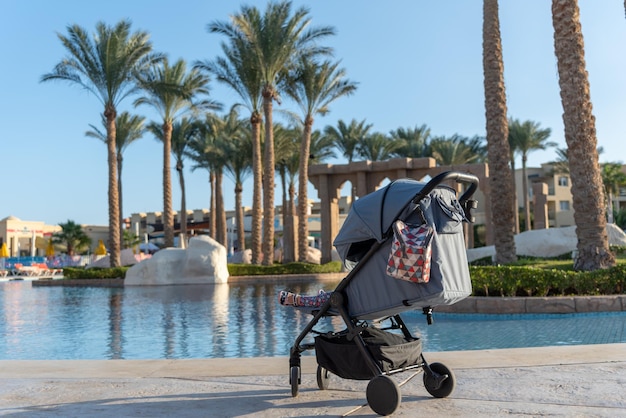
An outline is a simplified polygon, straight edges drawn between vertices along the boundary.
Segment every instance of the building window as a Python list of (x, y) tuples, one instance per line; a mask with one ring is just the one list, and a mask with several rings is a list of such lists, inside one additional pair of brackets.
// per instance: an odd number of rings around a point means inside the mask
[(560, 210), (563, 211), (569, 211), (570, 209), (570, 202), (568, 201), (559, 201)]
[(566, 187), (568, 187), (568, 177), (566, 176), (560, 176), (558, 180), (558, 182), (559, 186)]

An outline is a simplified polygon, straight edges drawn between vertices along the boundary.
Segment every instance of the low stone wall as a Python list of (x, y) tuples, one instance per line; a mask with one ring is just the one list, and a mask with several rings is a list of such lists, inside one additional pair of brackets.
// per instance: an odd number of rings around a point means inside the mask
[(32, 281), (32, 286), (35, 287), (58, 286), (70, 286), (93, 287), (124, 287), (124, 279), (120, 278), (114, 279), (68, 279), (46, 280), (36, 280)]
[(439, 306), (435, 308), (436, 312), (461, 313), (508, 314), (533, 313), (578, 313), (601, 312), (615, 312), (626, 311), (626, 295), (609, 295), (605, 296), (537, 297), (470, 297), (450, 306)]

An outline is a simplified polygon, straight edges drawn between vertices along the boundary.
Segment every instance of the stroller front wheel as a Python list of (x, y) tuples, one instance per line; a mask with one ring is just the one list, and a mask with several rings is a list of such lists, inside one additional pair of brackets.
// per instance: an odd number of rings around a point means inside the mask
[(455, 390), (456, 380), (454, 374), (448, 367), (441, 363), (433, 363), (428, 366), (434, 373), (430, 375), (426, 372), (423, 377), (424, 385), (426, 389), (433, 397), (442, 398), (449, 396)]
[(317, 370), (317, 380), (318, 388), (321, 390), (327, 390), (329, 387), (330, 372), (324, 368), (322, 366), (318, 365)]
[(296, 397), (298, 394), (300, 379), (300, 367), (294, 366), (293, 365), (290, 369), (290, 380), (292, 397)]
[(366, 395), (367, 401), (371, 409), (376, 413), (383, 416), (391, 415), (399, 406), (401, 402), (401, 395), (399, 387), (393, 379), (385, 375), (380, 375), (373, 378), (368, 384), (366, 391)]

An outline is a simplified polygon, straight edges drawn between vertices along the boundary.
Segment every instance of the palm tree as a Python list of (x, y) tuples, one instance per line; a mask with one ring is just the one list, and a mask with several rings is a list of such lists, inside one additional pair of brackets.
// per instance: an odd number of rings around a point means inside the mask
[(238, 119), (237, 107), (233, 107), (230, 111), (236, 114), (232, 118), (239, 120), (237, 134), (233, 134), (228, 142), (224, 143), (225, 162), (224, 173), (231, 177), (235, 185), (235, 221), (237, 233), (237, 237), (235, 243), (237, 251), (241, 251), (246, 250), (244, 214), (242, 202), (243, 184), (252, 172), (252, 137), (251, 130), (245, 126), (246, 121)]
[(392, 157), (400, 144), (394, 141), (390, 138), (379, 132), (375, 132), (362, 138), (357, 145), (357, 153), (363, 158), (370, 161), (382, 161)]
[(277, 124), (274, 129), (276, 150), (276, 163), (282, 187), (282, 210), (283, 226), (282, 247), (283, 251), (282, 256), (282, 262), (287, 263), (295, 261), (299, 243), (297, 242), (296, 237), (294, 219), (295, 211), (295, 179), (299, 171), (301, 142), (303, 135), (303, 129), (299, 128), (295, 128), (289, 129)]
[(399, 128), (390, 132), (390, 135), (393, 141), (399, 143), (398, 147), (394, 153), (394, 156), (406, 158), (418, 158), (429, 157), (431, 153), (429, 145), (430, 135), (430, 129), (424, 124), (419, 127), (411, 128)]
[(486, 130), (487, 135), (489, 168), (491, 173), (498, 173), (489, 177), (491, 190), (498, 193), (498, 198), (492, 195), (490, 201), (494, 227), (494, 241), (496, 253), (495, 260), (498, 264), (510, 263), (517, 259), (516, 254), (514, 236), (515, 229), (514, 225), (512, 175), (509, 163), (510, 153), (508, 143), (508, 131), (506, 101), (498, 11), (498, 0), (484, 0), (483, 14), (483, 63), (485, 96)]
[(152, 46), (147, 32), (140, 31), (130, 34), (130, 21), (124, 20), (111, 27), (102, 22), (96, 23), (96, 30), (92, 39), (84, 28), (77, 25), (68, 26), (68, 36), (58, 34), (59, 39), (69, 53), (51, 72), (42, 76), (41, 82), (57, 80), (66, 81), (84, 88), (94, 94), (104, 107), (103, 115), (106, 119), (108, 175), (109, 237), (110, 265), (115, 268), (121, 264), (120, 253), (121, 249), (119, 196), (118, 192), (116, 130), (117, 107), (123, 99), (137, 92), (136, 75), (162, 59), (164, 55), (152, 53)]
[(363, 139), (369, 135), (372, 124), (366, 124), (365, 120), (358, 122), (353, 118), (348, 126), (343, 120), (339, 120), (336, 128), (332, 126), (326, 126), (324, 130), (324, 136), (330, 137), (334, 143), (336, 147), (348, 161), (348, 163), (352, 163), (357, 154), (358, 145)]
[[(179, 120), (174, 122), (172, 126), (171, 141), (171, 150), (176, 162), (176, 170), (178, 174), (179, 184), (181, 189), (180, 222), (180, 227), (181, 239), (187, 239), (187, 221), (186, 198), (186, 190), (184, 176), (184, 160), (187, 155), (187, 149), (189, 144), (198, 133), (198, 125), (194, 120), (188, 117), (183, 117)], [(163, 136), (164, 132), (161, 125), (153, 122), (147, 126), (151, 133), (161, 142), (163, 142)]]
[(308, 167), (310, 160), (310, 152), (311, 136), (315, 115), (325, 115), (330, 111), (329, 107), (331, 103), (342, 97), (350, 95), (356, 90), (356, 84), (345, 78), (345, 69), (338, 68), (339, 64), (326, 61), (320, 64), (303, 56), (299, 65), (286, 81), (285, 86), (285, 93), (298, 104), (302, 113), (302, 117), (300, 121), (303, 125), (302, 138), (299, 155), (298, 202), (298, 261), (305, 262), (307, 257), (308, 221)]
[[(123, 216), (122, 170), (123, 162), (123, 153), (128, 146), (135, 141), (143, 136), (145, 129), (143, 125), (145, 120), (143, 116), (131, 115), (127, 112), (124, 112), (116, 117), (116, 132), (117, 166), (118, 190), (119, 201), (120, 229), (120, 237), (124, 237)], [(101, 140), (106, 146), (107, 140), (106, 129), (107, 121), (102, 115), (102, 124), (105, 129), (104, 133), (95, 126), (90, 124), (91, 130), (85, 132), (85, 136), (95, 138)]]
[(595, 124), (589, 90), (589, 85), (584, 56), (584, 49), (577, 0), (553, 0), (552, 6), (555, 52), (557, 59), (561, 100), (563, 108), (563, 117), (572, 189), (574, 216), (578, 241), (577, 246), (578, 254), (574, 263), (575, 270), (596, 270), (610, 267), (615, 264), (615, 259), (609, 248), (606, 229), (605, 204), (597, 146)]
[[(273, 104), (275, 100), (280, 103), (278, 85), (282, 76), (297, 63), (300, 57), (330, 53), (330, 48), (318, 46), (316, 40), (335, 33), (331, 27), (310, 28), (309, 10), (303, 6), (292, 13), (290, 0), (276, 3), (269, 2), (263, 15), (256, 7), (242, 6), (240, 13), (231, 17), (232, 24), (212, 25), (212, 31), (245, 40), (251, 54), (255, 59), (255, 68), (260, 74), (262, 86), (263, 110), (265, 121), (265, 145), (263, 160), (266, 174), (274, 173), (275, 163), (273, 136)], [(274, 234), (274, 175), (264, 175), (263, 180), (263, 264), (268, 265), (273, 262)]]
[(613, 196), (620, 194), (620, 188), (626, 185), (626, 175), (622, 170), (622, 163), (605, 163), (601, 165), (602, 180), (605, 190), (608, 196), (607, 213), (608, 223), (614, 223), (614, 205)]
[(441, 137), (433, 138), (430, 142), (431, 155), (437, 162), (441, 166), (447, 165), (452, 166), (478, 163), (485, 160), (484, 146), (480, 145), (481, 137), (475, 137), (471, 139), (456, 134), (449, 138)]
[[(517, 154), (521, 155), (522, 161), (522, 178), (524, 194), (523, 201), (525, 210), (526, 230), (531, 230), (529, 194), (528, 181), (526, 172), (528, 155), (529, 152), (537, 150), (544, 150), (548, 147), (552, 147), (558, 145), (554, 142), (550, 141), (546, 142), (551, 134), (550, 128), (541, 129), (539, 123), (530, 121), (521, 122), (517, 119), (511, 118), (508, 123), (508, 141), (510, 148), (510, 153), (513, 155)], [(514, 160), (510, 161), (513, 165)]]
[(163, 150), (163, 194), (164, 208), (163, 212), (164, 238), (164, 247), (170, 247), (174, 245), (174, 224), (172, 204), (171, 168), (170, 163), (172, 127), (175, 119), (188, 111), (196, 109), (219, 109), (219, 104), (208, 100), (194, 102), (195, 98), (201, 95), (209, 95), (208, 87), (209, 77), (193, 67), (188, 73), (185, 61), (180, 59), (171, 66), (166, 58), (159, 66), (155, 66), (139, 78), (139, 84), (145, 94), (135, 101), (135, 106), (147, 105), (155, 109), (161, 119)]
[(55, 244), (65, 245), (68, 256), (73, 256), (77, 252), (82, 252), (88, 250), (91, 244), (91, 238), (89, 238), (83, 230), (81, 225), (76, 224), (73, 220), (69, 220), (65, 223), (60, 223), (61, 231), (57, 232), (52, 235), (52, 242)]
[(252, 147), (253, 199), (252, 206), (251, 241), (252, 263), (259, 264), (262, 253), (262, 182), (263, 174), (261, 150), (261, 129), (262, 117), (261, 113), (262, 99), (261, 92), (262, 86), (261, 75), (256, 66), (256, 58), (243, 34), (237, 30), (235, 26), (224, 23), (217, 22), (208, 25), (209, 32), (225, 33), (229, 40), (229, 44), (224, 43), (220, 44), (225, 57), (219, 57), (212, 61), (196, 62), (195, 66), (215, 75), (217, 81), (228, 86), (238, 94), (244, 103), (239, 103), (250, 111), (250, 120)]

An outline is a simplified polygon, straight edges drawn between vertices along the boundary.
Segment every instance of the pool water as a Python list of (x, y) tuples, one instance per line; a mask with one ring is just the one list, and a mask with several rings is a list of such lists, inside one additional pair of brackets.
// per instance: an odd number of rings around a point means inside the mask
[[(30, 282), (0, 282), (0, 360), (75, 359), (166, 359), (288, 356), (290, 347), (312, 317), (296, 309), (280, 306), (277, 301), (277, 291), (287, 288), (303, 294), (315, 294), (319, 288), (333, 289), (328, 283), (283, 283), (167, 286), (114, 288), (86, 287), (32, 287)], [(560, 345), (595, 344), (626, 342), (626, 312), (598, 314), (555, 314), (529, 315), (435, 314), (435, 323), (429, 327), (421, 311), (412, 311), (401, 315), (413, 333), (423, 339), (423, 351), (471, 350)], [(340, 317), (322, 318), (321, 328), (339, 330), (345, 327)]]

